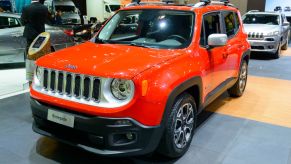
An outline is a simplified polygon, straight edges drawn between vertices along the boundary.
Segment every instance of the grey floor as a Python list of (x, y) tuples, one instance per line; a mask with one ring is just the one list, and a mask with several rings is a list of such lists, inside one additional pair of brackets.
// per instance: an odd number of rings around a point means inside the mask
[[(0, 100), (0, 164), (29, 163), (43, 164), (52, 163), (108, 163), (165, 163), (198, 164), (291, 164), (291, 129), (287, 128), (240, 118), (232, 117), (215, 113), (203, 112), (199, 117), (199, 125), (189, 150), (182, 158), (175, 160), (170, 160), (157, 156), (152, 157), (118, 158), (104, 158), (77, 148), (69, 146), (39, 135), (33, 132), (31, 128), (32, 120), (29, 104), (29, 94), (23, 94), (13, 97)], [(271, 77), (290, 80), (291, 61), (291, 57), (284, 57), (278, 60), (270, 60), (259, 57), (259, 59), (252, 59), (250, 66), (250, 74), (258, 76)], [(261, 69), (269, 69), (267, 72)]]

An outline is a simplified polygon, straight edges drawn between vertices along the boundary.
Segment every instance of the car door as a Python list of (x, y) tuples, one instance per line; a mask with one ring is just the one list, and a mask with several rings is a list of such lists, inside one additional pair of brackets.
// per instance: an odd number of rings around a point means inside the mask
[(24, 62), (24, 57), (25, 47), (26, 43), (23, 37), (22, 38), (23, 28), (17, 18), (0, 16), (0, 29), (1, 27), (0, 34), (0, 63), (15, 63)]
[(239, 19), (238, 14), (232, 11), (223, 11), (222, 14), (222, 18), (224, 29), (224, 33), (228, 36), (228, 40), (226, 48), (226, 52), (224, 56), (223, 57), (225, 61), (225, 74), (227, 79), (229, 79), (237, 76), (237, 69), (239, 66), (240, 60), (239, 62), (239, 57), (243, 52), (242, 53), (243, 44), (239, 37), (240, 23)]
[(207, 83), (207, 87), (206, 85), (204, 89), (205, 90), (205, 94), (208, 94), (213, 91), (217, 88), (226, 80), (225, 70), (225, 63), (226, 61), (224, 56), (225, 54), (225, 46), (213, 48), (209, 48), (208, 43), (208, 38), (211, 34), (215, 34), (222, 33), (222, 29), (223, 29), (221, 22), (221, 13), (219, 12), (212, 12), (214, 13), (209, 13), (204, 15), (203, 17), (201, 34), (200, 39), (200, 48), (199, 52), (206, 61), (208, 61), (208, 68), (204, 71), (208, 73), (205, 75)]

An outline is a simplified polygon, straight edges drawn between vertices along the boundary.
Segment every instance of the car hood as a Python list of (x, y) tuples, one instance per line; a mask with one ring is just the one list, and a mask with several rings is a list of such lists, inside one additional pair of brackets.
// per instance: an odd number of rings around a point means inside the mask
[(281, 30), (280, 29), (279, 27), (281, 26), (277, 25), (273, 25), (259, 24), (258, 24), (244, 24), (244, 28), (247, 33), (252, 32), (260, 32), (265, 34), (266, 33), (277, 31)]
[(42, 67), (65, 71), (72, 72), (79, 74), (92, 75), (92, 76), (114, 78), (121, 78), (130, 79), (142, 72), (156, 65), (158, 65), (168, 60), (183, 54), (184, 50), (175, 50), (177, 51), (169, 50), (153, 49), (123, 45), (109, 44), (96, 44), (91, 42), (87, 42), (80, 45), (61, 50), (57, 52), (49, 54), (37, 60), (37, 65)]

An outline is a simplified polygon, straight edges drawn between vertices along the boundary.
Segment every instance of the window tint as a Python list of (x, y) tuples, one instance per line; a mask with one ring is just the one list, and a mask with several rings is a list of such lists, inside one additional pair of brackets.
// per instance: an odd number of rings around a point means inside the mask
[(191, 42), (194, 26), (194, 20), (195, 16), (192, 12), (180, 11), (169, 10), (149, 9), (143, 10), (136, 10), (120, 11), (113, 16), (100, 32), (98, 36), (98, 40), (106, 41), (114, 44), (121, 44), (140, 45), (149, 47), (162, 48), (183, 48), (188, 46)]
[(6, 28), (19, 27), (21, 26), (19, 22), (16, 18), (8, 17), (0, 17), (0, 29)]
[(244, 16), (243, 21), (244, 24), (258, 24), (275, 25), (279, 25), (280, 23), (280, 17), (278, 15), (266, 14), (248, 14)]
[(17, 19), (15, 18), (8, 18), (9, 26), (10, 27), (19, 27), (20, 25)]
[(111, 12), (108, 5), (106, 5), (105, 8), (106, 12), (110, 13)]
[(235, 34), (235, 17), (233, 12), (224, 12), (223, 14), (223, 18), (225, 26), (227, 36), (230, 37), (234, 36)]
[(9, 26), (9, 22), (7, 17), (0, 17), (0, 26), (1, 30), (3, 28), (8, 28)]
[(208, 39), (209, 35), (214, 34), (221, 33), (221, 27), (219, 13), (210, 13), (212, 14), (208, 14), (203, 17), (203, 21), (204, 25), (203, 24), (204, 32), (203, 31), (202, 35), (204, 34), (204, 39), (203, 37), (201, 38), (201, 42), (205, 42), (201, 44), (203, 45), (201, 46), (206, 46), (208, 42)]

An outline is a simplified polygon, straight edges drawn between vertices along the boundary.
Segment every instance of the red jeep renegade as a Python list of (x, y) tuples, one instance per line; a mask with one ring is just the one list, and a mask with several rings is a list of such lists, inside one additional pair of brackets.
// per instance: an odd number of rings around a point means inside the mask
[(173, 158), (181, 156), (186, 152), (190, 145), (196, 126), (197, 116), (203, 109), (225, 91), (229, 92), (230, 96), (238, 97), (242, 95), (246, 87), (250, 46), (243, 28), (239, 11), (226, 1), (221, 2), (205, 0), (194, 5), (188, 5), (182, 6), (164, 3), (154, 4), (136, 3), (120, 10), (111, 18), (107, 22), (91, 41), (47, 55), (36, 61), (37, 67), (31, 90), (31, 106), (34, 119), (33, 130), (40, 134), (51, 137), (66, 143), (78, 146), (89, 151), (102, 155), (117, 156), (130, 156), (150, 153), (156, 150), (160, 153)]

